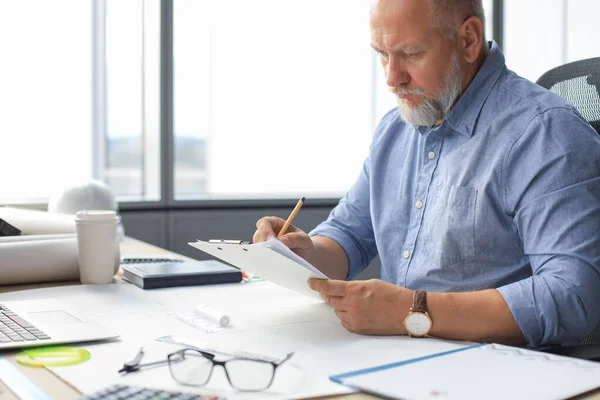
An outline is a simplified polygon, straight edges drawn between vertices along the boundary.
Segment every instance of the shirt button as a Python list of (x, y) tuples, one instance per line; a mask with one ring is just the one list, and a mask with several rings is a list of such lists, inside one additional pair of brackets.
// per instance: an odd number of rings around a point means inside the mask
[(408, 251), (404, 251), (403, 256), (405, 259), (408, 259), (410, 255), (410, 252)]
[(415, 206), (417, 209), (421, 209), (423, 206), (423, 202), (419, 200), (417, 202), (416, 200)]
[(430, 159), (434, 159), (436, 156), (436, 154), (432, 151), (428, 153), (428, 158)]

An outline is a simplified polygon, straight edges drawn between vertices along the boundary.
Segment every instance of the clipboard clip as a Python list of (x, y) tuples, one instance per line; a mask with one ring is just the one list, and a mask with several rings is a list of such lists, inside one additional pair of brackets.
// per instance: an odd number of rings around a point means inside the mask
[(217, 239), (211, 239), (207, 242), (213, 244), (238, 244), (236, 245), (250, 244), (250, 242), (248, 241), (237, 240)]

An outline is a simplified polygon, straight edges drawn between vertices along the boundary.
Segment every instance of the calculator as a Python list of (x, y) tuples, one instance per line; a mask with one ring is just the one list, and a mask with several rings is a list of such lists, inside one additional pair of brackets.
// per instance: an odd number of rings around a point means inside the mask
[(218, 395), (206, 394), (185, 393), (183, 392), (148, 388), (121, 384), (115, 384), (115, 385), (102, 389), (93, 393), (82, 396), (79, 400), (121, 400), (133, 398), (137, 400), (225, 400), (227, 399)]

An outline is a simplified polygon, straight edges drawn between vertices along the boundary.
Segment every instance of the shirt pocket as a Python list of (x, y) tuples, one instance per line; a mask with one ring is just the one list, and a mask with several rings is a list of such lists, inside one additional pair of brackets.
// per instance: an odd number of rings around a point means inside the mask
[(475, 234), (475, 211), (478, 191), (474, 189), (456, 186), (436, 186), (431, 188), (428, 203), (426, 207), (424, 219), (423, 252), (428, 263), (440, 268), (446, 268), (461, 263), (465, 263), (476, 259)]

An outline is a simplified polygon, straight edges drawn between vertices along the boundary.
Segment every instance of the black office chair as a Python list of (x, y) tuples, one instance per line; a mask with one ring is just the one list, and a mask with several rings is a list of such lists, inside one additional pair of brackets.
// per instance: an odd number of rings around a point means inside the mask
[[(540, 77), (536, 83), (562, 97), (576, 108), (579, 112), (592, 126), (600, 135), (600, 57), (565, 64), (549, 71)], [(600, 321), (591, 334), (579, 340), (580, 345), (558, 347), (546, 350), (553, 353), (596, 361), (600, 361)]]

